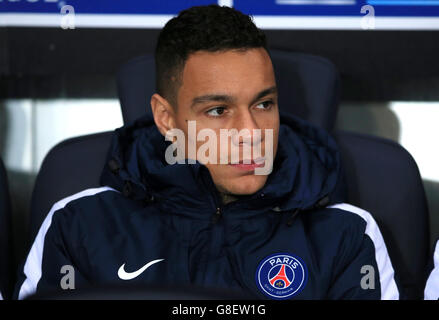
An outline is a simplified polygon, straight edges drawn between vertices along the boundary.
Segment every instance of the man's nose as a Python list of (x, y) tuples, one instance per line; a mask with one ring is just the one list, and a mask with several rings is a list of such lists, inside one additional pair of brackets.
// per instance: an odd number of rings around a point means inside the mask
[(234, 127), (232, 127), (237, 129), (238, 133), (237, 138), (236, 136), (233, 143), (241, 145), (246, 144), (252, 144), (254, 145), (260, 143), (262, 139), (261, 135), (261, 131), (259, 126), (255, 119), (250, 110), (246, 110), (240, 112), (238, 116), (235, 119)]

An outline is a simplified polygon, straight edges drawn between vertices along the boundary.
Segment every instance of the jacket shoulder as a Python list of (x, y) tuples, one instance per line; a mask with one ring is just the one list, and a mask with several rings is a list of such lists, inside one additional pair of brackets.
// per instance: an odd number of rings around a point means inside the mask
[(67, 197), (55, 203), (49, 212), (43, 224), (49, 224), (46, 228), (41, 228), (47, 230), (50, 225), (56, 229), (60, 229), (59, 231), (71, 233), (92, 229), (96, 226), (100, 225), (102, 226), (107, 225), (112, 221), (119, 221), (121, 213), (127, 213), (138, 210), (141, 206), (139, 202), (133, 200), (126, 197), (117, 190), (107, 186), (102, 187), (87, 189)]
[[(361, 240), (364, 236), (368, 227), (368, 221), (373, 224), (370, 214), (361, 209), (348, 204), (338, 204), (319, 209), (303, 214), (302, 216), (308, 232), (326, 241), (329, 237), (333, 241), (339, 241), (351, 243), (353, 245), (352, 241), (357, 240)], [(354, 213), (360, 210), (365, 212), (362, 215)], [(348, 242), (347, 236), (350, 238)]]
[[(42, 276), (43, 252), (48, 245), (56, 245), (65, 237), (59, 237), (64, 231), (69, 236), (75, 228), (75, 227), (81, 220), (78, 216), (79, 208), (89, 201), (95, 202), (106, 194), (116, 194), (117, 191), (109, 187), (100, 187), (96, 188), (87, 189), (57, 201), (50, 209), (41, 225), (24, 262), (23, 269), (20, 275), (14, 295), (17, 299), (22, 299), (32, 294), (36, 291), (37, 285)], [(93, 211), (89, 211), (91, 216)], [(54, 254), (52, 251), (50, 254)]]
[(342, 219), (349, 219), (351, 224), (355, 224), (362, 225), (363, 232), (362, 237), (367, 239), (372, 244), (379, 275), (381, 290), (381, 299), (387, 300), (390, 299), (399, 299), (399, 291), (395, 279), (395, 274), (393, 266), (389, 256), (385, 241), (382, 235), (379, 227), (371, 213), (363, 209), (347, 203), (340, 203), (327, 207), (331, 213), (344, 217)]

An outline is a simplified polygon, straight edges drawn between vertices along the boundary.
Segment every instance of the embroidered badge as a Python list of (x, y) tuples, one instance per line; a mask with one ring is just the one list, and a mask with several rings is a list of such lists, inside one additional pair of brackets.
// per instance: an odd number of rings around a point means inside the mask
[(274, 299), (288, 299), (298, 294), (305, 287), (307, 280), (307, 269), (305, 264), (301, 259), (290, 254), (274, 254), (267, 257), (261, 261), (256, 271), (256, 282), (260, 290), (266, 295)]

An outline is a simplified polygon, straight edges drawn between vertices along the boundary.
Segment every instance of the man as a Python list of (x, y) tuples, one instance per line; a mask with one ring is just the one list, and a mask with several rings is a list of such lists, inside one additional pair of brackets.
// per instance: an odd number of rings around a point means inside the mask
[[(326, 132), (294, 117), (279, 116), (276, 82), (264, 35), (247, 16), (231, 8), (213, 5), (190, 8), (169, 21), (160, 33), (156, 50), (157, 93), (150, 97), (153, 117), (145, 116), (134, 123), (117, 130), (101, 180), (103, 187), (80, 192), (56, 203), (47, 216), (28, 255), (16, 292), (18, 299), (35, 293), (60, 289), (63, 266), (73, 266), (76, 287), (127, 283), (132, 285), (189, 286), (242, 291), (254, 298), (287, 299), (398, 299), (399, 295), (392, 266), (381, 234), (371, 215), (365, 211), (342, 202), (339, 155), (335, 144)], [(232, 134), (221, 141), (223, 130)]]

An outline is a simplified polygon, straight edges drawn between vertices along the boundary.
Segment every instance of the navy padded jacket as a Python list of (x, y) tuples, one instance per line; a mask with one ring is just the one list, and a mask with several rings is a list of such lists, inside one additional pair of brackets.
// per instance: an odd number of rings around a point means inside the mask
[(86, 190), (61, 200), (53, 206), (42, 225), (24, 262), (15, 291), (15, 298), (21, 299), (33, 294), (61, 290), (62, 267), (69, 264), (74, 270), (75, 288), (122, 284), (166, 286), (194, 286), (236, 291), (257, 299), (399, 299), (399, 294), (392, 266), (383, 238), (375, 221), (368, 212), (346, 203), (339, 152), (333, 139), (323, 130), (295, 117), (282, 115), (279, 133), (279, 145), (272, 172), (263, 188), (253, 195), (243, 196), (236, 201), (223, 205), (207, 168), (199, 163), (168, 165), (164, 159), (165, 149), (169, 144), (158, 131), (151, 117), (147, 115), (130, 124), (116, 130), (101, 179), (102, 187)]

